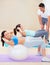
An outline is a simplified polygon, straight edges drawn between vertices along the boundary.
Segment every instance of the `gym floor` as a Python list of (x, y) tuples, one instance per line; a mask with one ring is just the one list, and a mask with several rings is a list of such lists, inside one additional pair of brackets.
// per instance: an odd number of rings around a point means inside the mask
[[(47, 64), (46, 63), (49, 65), (49, 63), (47, 62), (2, 62), (1, 61), (0, 65), (4, 65), (2, 64), (7, 65), (11, 65), (9, 64), (15, 65), (13, 64), (17, 65), (21, 65), (19, 64), (24, 65), (33, 65), (37, 64), (40, 65), (40, 64), (41, 63), (41, 65), (43, 64)], [(37, 55), (37, 48), (29, 48), (28, 51), (29, 49), (29, 54), (32, 55)], [(0, 43), (0, 54), (7, 54), (8, 52), (8, 48), (2, 48), (1, 45), (1, 41)], [(50, 48), (46, 48), (46, 54), (49, 55), (50, 55), (50, 51), (49, 53), (50, 49)]]

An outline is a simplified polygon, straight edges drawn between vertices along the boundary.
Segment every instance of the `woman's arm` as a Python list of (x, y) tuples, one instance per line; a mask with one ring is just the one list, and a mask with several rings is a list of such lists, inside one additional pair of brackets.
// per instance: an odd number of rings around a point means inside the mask
[(2, 38), (6, 43), (12, 46), (14, 46), (14, 43), (11, 39), (10, 41), (4, 38)]
[(21, 35), (25, 37), (26, 35), (25, 31), (20, 31), (20, 33), (23, 34)]

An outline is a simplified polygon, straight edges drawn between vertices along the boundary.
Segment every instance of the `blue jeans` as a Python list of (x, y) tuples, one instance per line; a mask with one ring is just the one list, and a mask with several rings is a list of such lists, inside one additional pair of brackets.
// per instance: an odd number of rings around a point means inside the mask
[(49, 40), (48, 39), (48, 32), (44, 30), (37, 30), (34, 36), (35, 37), (44, 37), (45, 35), (45, 39)]
[(47, 18), (43, 18), (42, 16), (42, 23), (43, 25), (47, 24), (48, 20)]

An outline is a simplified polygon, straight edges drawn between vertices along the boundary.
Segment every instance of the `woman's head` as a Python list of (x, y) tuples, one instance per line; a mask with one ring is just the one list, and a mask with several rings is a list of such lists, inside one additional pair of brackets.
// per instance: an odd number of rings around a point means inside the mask
[(9, 40), (11, 39), (12, 35), (11, 33), (6, 31), (2, 31), (1, 35), (1, 39), (4, 40), (2, 38), (5, 38)]

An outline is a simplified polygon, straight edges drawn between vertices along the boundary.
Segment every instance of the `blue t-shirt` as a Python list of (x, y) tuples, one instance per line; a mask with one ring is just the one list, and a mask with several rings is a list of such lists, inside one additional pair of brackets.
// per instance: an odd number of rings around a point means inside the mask
[(13, 40), (15, 46), (16, 45), (18, 44), (18, 37), (16, 36), (14, 36), (10, 39)]
[[(16, 36), (14, 36), (10, 39), (13, 40), (15, 46), (16, 45), (18, 44), (18, 37)], [(4, 47), (8, 47), (9, 45), (10, 44), (4, 43)]]

